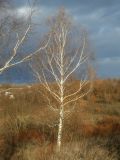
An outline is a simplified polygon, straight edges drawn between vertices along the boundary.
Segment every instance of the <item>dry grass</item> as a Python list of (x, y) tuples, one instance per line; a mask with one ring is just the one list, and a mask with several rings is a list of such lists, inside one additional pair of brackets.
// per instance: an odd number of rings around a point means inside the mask
[(104, 148), (99, 145), (94, 145), (89, 143), (91, 142), (85, 139), (83, 140), (80, 141), (82, 142), (75, 142), (64, 144), (64, 145), (60, 153), (57, 153), (54, 148), (55, 148), (55, 146), (47, 145), (44, 144), (42, 147), (38, 145), (32, 144), (30, 144), (26, 146), (23, 148), (18, 147), (15, 153), (12, 157), (11, 159), (14, 160), (22, 158), (24, 160), (48, 160), (46, 159), (53, 160), (117, 160), (116, 156), (114, 153), (110, 154), (108, 150)]
[[(119, 143), (120, 135), (120, 113), (119, 102), (114, 103), (114, 104), (90, 102), (86, 100), (81, 100), (77, 102), (75, 110), (71, 114), (67, 114), (64, 123), (63, 140), (63, 144), (62, 149), (60, 154), (55, 152), (56, 144), (57, 127), (56, 125), (58, 122), (58, 115), (50, 110), (47, 106), (46, 101), (42, 94), (38, 92), (38, 89), (48, 95), (40, 85), (34, 85), (32, 86), (12, 86), (13, 87), (19, 87), (19, 90), (14, 89), (10, 91), (15, 97), (15, 99), (10, 99), (9, 96), (5, 96), (5, 92), (1, 93), (0, 98), (0, 115), (0, 160), (18, 160), (47, 160), (45, 159), (54, 160), (93, 160), (119, 160), (120, 154), (119, 155), (120, 146), (119, 148), (120, 142)], [(1, 87), (1, 89), (7, 89), (10, 85)], [(51, 100), (55, 103), (53, 99)]]

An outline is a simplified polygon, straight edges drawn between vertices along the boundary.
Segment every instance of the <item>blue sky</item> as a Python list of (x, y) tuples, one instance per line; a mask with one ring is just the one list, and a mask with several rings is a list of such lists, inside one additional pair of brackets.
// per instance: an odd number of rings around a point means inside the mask
[[(103, 78), (109, 78), (120, 77), (120, 0), (36, 0), (39, 2), (36, 7), (38, 10), (37, 16), (35, 18), (38, 23), (42, 23), (42, 20), (50, 15), (54, 15), (56, 11), (59, 7), (63, 6), (68, 10), (75, 20), (83, 26), (85, 27), (89, 34), (89, 38), (94, 52), (95, 52), (96, 58), (96, 68), (98, 77)], [(26, 14), (27, 10), (29, 7), (27, 4), (27, 0), (12, 0), (17, 8), (18, 13), (22, 15), (22, 14)], [(22, 69), (19, 71), (24, 72)], [(17, 76), (19, 77), (19, 73)], [(20, 73), (21, 75), (24, 74)], [(3, 77), (5, 76), (4, 74)]]

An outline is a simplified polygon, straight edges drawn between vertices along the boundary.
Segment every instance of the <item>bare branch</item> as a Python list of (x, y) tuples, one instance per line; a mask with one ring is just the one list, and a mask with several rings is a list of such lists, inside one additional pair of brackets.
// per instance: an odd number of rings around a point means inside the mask
[[(60, 149), (61, 143), (61, 139), (63, 123), (65, 117), (67, 113), (69, 113), (75, 108), (76, 102), (79, 99), (83, 97), (88, 94), (91, 90), (91, 85), (89, 89), (89, 87), (90, 81), (87, 74), (87, 63), (89, 59), (89, 55), (88, 55), (86, 50), (87, 46), (87, 41), (86, 36), (87, 35), (83, 34), (83, 40), (79, 39), (80, 37), (75, 37), (80, 35), (79, 33), (75, 35), (74, 33), (76, 28), (75, 27), (71, 22), (65, 12), (66, 11), (60, 11), (56, 17), (53, 20), (50, 27), (51, 27), (48, 36), (50, 33), (51, 37), (50, 42), (45, 49), (41, 57), (42, 60), (38, 61), (38, 64), (42, 64), (42, 68), (41, 70), (41, 65), (38, 65), (38, 69), (34, 68), (36, 75), (40, 81), (40, 82), (44, 87), (59, 103), (57, 107), (54, 107), (52, 103), (51, 99), (48, 99), (48, 105), (51, 110), (56, 111), (59, 115), (58, 135), (57, 140), (57, 144), (59, 149)], [(71, 82), (69, 82), (70, 79), (73, 74), (78, 71), (78, 69), (80, 70), (82, 74), (87, 75), (83, 77), (80, 75), (79, 85), (78, 89), (75, 89)], [(73, 107), (68, 107), (68, 105), (73, 102), (75, 102), (74, 103)], [(54, 82), (56, 87), (52, 87), (51, 81)], [(76, 38), (80, 40), (77, 40), (79, 41), (73, 42)], [(73, 88), (73, 91), (70, 91), (70, 88)], [(50, 73), (49, 77), (51, 78), (48, 78), (48, 73)], [(79, 43), (82, 41), (82, 44)], [(36, 65), (37, 61), (35, 61)]]

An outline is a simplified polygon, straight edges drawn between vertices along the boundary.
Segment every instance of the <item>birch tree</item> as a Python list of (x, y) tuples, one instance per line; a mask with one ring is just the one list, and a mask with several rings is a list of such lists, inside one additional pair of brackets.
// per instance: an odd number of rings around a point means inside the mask
[[(59, 115), (58, 125), (57, 142), (57, 150), (60, 151), (61, 147), (62, 139), (62, 135), (64, 123), (64, 120), (67, 114), (71, 112), (74, 108), (77, 100), (82, 98), (86, 95), (91, 91), (91, 82), (89, 74), (90, 73), (88, 69), (88, 64), (90, 56), (88, 48), (88, 42), (87, 37), (84, 31), (79, 30), (76, 25), (72, 22), (71, 17), (68, 16), (65, 10), (64, 11), (63, 9), (58, 12), (57, 16), (56, 16), (49, 21), (50, 27), (50, 31), (48, 35), (51, 34), (51, 39), (49, 44), (48, 45), (40, 55), (40, 59), (38, 55), (34, 60), (31, 66), (35, 76), (37, 77), (40, 82), (48, 92), (55, 100), (57, 105), (53, 105), (51, 98), (45, 96), (46, 100), (47, 102), (48, 100), (49, 108), (51, 109)], [(71, 76), (75, 76), (76, 74), (79, 79), (79, 87), (77, 88), (72, 88), (72, 90), (70, 90), (70, 85), (72, 85), (71, 80)], [(71, 104), (72, 102), (72, 106), (71, 108)], [(55, 88), (54, 86), (55, 83)]]
[(37, 49), (32, 52), (31, 52), (23, 54), (19, 53), (22, 52), (21, 49), (26, 42), (30, 36), (32, 32), (34, 26), (32, 17), (35, 11), (33, 6), (29, 6), (29, 13), (25, 19), (23, 18), (25, 17), (17, 17), (17, 12), (14, 11), (14, 14), (11, 14), (12, 10), (12, 8), (10, 8), (6, 5), (7, 1), (6, 2), (1, 0), (0, 3), (0, 9), (1, 7), (0, 14), (1, 14), (0, 17), (0, 75), (7, 69), (22, 63), (27, 61), (29, 60), (40, 51), (44, 49), (48, 45), (49, 41), (49, 37), (48, 40), (43, 44), (44, 45), (37, 48)]

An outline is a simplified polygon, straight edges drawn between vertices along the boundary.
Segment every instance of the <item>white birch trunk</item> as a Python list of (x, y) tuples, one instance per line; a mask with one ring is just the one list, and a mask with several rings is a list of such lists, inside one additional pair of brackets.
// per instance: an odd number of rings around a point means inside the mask
[(61, 56), (59, 57), (61, 57), (60, 60), (60, 66), (61, 64), (60, 73), (60, 79), (61, 77), (60, 82), (60, 103), (59, 118), (58, 132), (57, 143), (57, 151), (60, 152), (61, 148), (62, 133), (63, 127), (64, 113), (64, 101), (63, 103), (64, 95), (64, 83), (63, 79), (64, 75), (64, 71), (63, 58), (64, 46), (61, 46), (60, 49)]
[(64, 110), (62, 105), (60, 108), (59, 122), (58, 129), (57, 143), (57, 151), (60, 152), (61, 148), (62, 132), (63, 128), (64, 114)]

